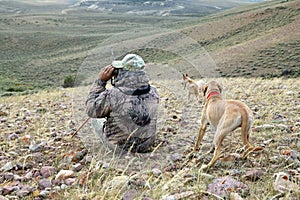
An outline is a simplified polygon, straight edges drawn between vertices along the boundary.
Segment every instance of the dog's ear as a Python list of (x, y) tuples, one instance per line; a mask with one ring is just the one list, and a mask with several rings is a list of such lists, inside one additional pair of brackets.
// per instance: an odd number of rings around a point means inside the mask
[(182, 74), (183, 76), (183, 80), (186, 80), (187, 76), (186, 74)]
[(202, 89), (202, 96), (205, 97), (207, 91), (207, 87), (208, 87), (205, 82), (202, 86), (201, 91)]

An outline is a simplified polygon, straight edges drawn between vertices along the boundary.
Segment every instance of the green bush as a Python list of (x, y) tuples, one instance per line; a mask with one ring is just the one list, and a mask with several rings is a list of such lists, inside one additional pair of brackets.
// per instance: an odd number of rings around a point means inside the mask
[(69, 75), (65, 77), (62, 87), (64, 88), (73, 87), (75, 82), (75, 78), (76, 79), (74, 76), (70, 75)]

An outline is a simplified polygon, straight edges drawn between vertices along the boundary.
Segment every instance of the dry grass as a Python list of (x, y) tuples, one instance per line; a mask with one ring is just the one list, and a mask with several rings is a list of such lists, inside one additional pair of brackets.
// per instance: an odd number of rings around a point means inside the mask
[[(300, 79), (275, 79), (269, 80), (257, 79), (231, 78), (229, 79), (219, 79), (225, 87), (225, 94), (226, 98), (240, 99), (248, 104), (255, 112), (255, 122), (254, 127), (267, 124), (275, 125), (270, 129), (263, 129), (259, 131), (254, 131), (250, 138), (253, 144), (266, 146), (264, 152), (256, 154), (251, 154), (247, 160), (237, 160), (230, 162), (218, 161), (214, 167), (205, 173), (200, 172), (193, 159), (189, 159), (188, 154), (193, 146), (199, 125), (199, 119), (202, 106), (198, 104), (186, 104), (185, 94), (175, 94), (162, 87), (167, 82), (161, 82), (159, 88), (162, 100), (165, 109), (161, 116), (164, 122), (159, 128), (157, 147), (153, 153), (140, 155), (128, 155), (122, 158), (101, 155), (97, 156), (95, 152), (89, 152), (85, 159), (80, 161), (84, 166), (82, 170), (75, 173), (76, 182), (71, 186), (57, 191), (53, 187), (49, 196), (54, 199), (121, 199), (126, 194), (135, 194), (137, 200), (146, 197), (154, 199), (159, 199), (172, 194), (181, 194), (187, 199), (214, 199), (214, 197), (206, 192), (207, 185), (211, 182), (213, 177), (221, 177), (229, 175), (249, 186), (249, 192), (242, 195), (246, 199), (269, 199), (278, 193), (273, 189), (273, 174), (280, 171), (299, 173), (300, 164), (298, 159), (293, 160), (282, 154), (282, 150), (289, 150), (300, 151), (299, 130), (299, 123), (300, 95), (299, 91)], [(2, 154), (1, 167), (10, 160), (15, 164), (32, 164), (31, 168), (20, 170), (10, 170), (15, 174), (23, 176), (30, 171), (38, 170), (43, 166), (47, 165), (54, 166), (57, 172), (61, 169), (72, 169), (73, 163), (66, 163), (62, 162), (66, 154), (84, 149), (85, 145), (79, 137), (71, 138), (70, 134), (81, 124), (74, 124), (72, 100), (75, 89), (49, 91), (26, 96), (4, 97), (0, 99), (1, 123), (1, 144)], [(231, 140), (225, 154), (233, 153), (240, 153), (237, 149), (241, 148), (238, 130), (227, 138)], [(245, 176), (246, 172), (255, 169), (261, 170), (263, 173), (257, 181), (248, 180)], [(47, 143), (46, 147), (38, 151), (41, 155), (29, 151), (29, 144), (34, 144), (38, 141)], [(21, 183), (30, 186), (32, 190), (36, 189), (39, 176)], [(207, 134), (198, 157), (204, 152), (211, 138)], [(169, 157), (177, 153), (182, 157), (178, 161), (172, 161)], [(286, 199), (299, 197), (300, 193), (285, 194)], [(213, 155), (209, 155), (201, 160), (206, 164)], [(19, 137), (15, 139), (9, 139), (10, 135), (16, 133)], [(31, 193), (27, 198), (31, 199), (37, 194)], [(11, 181), (4, 181), (1, 186), (6, 185)], [(177, 88), (181, 88), (180, 82)], [(80, 134), (92, 134), (86, 132)], [(29, 140), (25, 139), (29, 135)], [(154, 169), (159, 169), (157, 173)]]

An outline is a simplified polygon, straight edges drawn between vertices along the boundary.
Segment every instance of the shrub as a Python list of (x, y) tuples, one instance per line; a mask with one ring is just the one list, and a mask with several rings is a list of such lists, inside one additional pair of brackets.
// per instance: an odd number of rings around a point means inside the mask
[(62, 86), (64, 88), (73, 87), (75, 82), (75, 78), (76, 79), (74, 76), (70, 75), (69, 75), (65, 77), (64, 82)]

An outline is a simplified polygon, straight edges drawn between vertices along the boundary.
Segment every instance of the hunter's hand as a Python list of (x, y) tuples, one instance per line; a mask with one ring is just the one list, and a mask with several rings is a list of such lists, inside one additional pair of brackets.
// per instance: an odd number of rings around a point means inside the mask
[(113, 71), (114, 71), (114, 67), (111, 65), (109, 65), (105, 67), (100, 71), (99, 75), (99, 79), (103, 81), (109, 81), (107, 80), (111, 79)]

